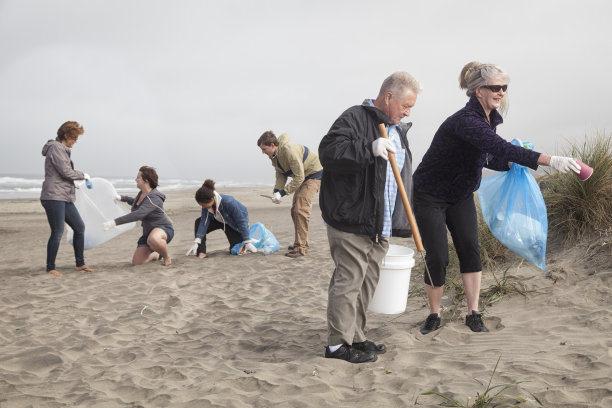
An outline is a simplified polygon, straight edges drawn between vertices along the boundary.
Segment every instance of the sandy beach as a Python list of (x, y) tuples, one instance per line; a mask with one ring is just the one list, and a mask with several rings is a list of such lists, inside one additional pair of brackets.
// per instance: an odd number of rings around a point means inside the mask
[[(39, 200), (0, 200), (2, 264), (0, 268), (0, 408), (41, 407), (412, 407), (421, 392), (439, 391), (464, 403), (485, 388), (475, 380), (487, 384), (498, 358), (500, 362), (491, 384), (524, 381), (522, 388), (534, 394), (547, 407), (612, 407), (612, 336), (611, 291), (612, 265), (609, 246), (601, 250), (586, 243), (548, 254), (546, 272), (525, 263), (512, 273), (523, 278), (529, 296), (511, 295), (485, 309), (485, 321), (491, 333), (472, 333), (460, 317), (443, 313), (442, 329), (423, 337), (418, 330), (429, 312), (423, 290), (421, 262), (413, 270), (406, 312), (399, 315), (370, 314), (368, 338), (386, 344), (388, 349), (375, 363), (355, 365), (323, 357), (326, 335), (327, 288), (333, 267), (318, 205), (313, 210), (310, 233), (311, 253), (295, 260), (284, 256), (284, 249), (294, 241), (290, 214), (291, 198), (276, 206), (258, 195), (270, 193), (270, 187), (218, 189), (235, 197), (248, 207), (250, 222), (263, 222), (276, 236), (283, 248), (272, 254), (229, 255), (224, 233), (217, 231), (208, 236), (208, 259), (184, 256), (193, 242), (193, 223), (200, 213), (191, 191), (167, 192), (166, 210), (175, 225), (176, 235), (169, 247), (173, 265), (165, 267), (158, 262), (134, 268), (129, 262), (141, 232), (140, 226), (85, 253), (87, 264), (95, 269), (94, 273), (75, 272), (72, 248), (63, 237), (56, 266), (65, 275), (59, 279), (45, 273), (45, 257), (49, 226)], [(442, 400), (424, 395), (417, 400), (423, 406), (434, 406)], [(392, 244), (414, 247), (412, 239), (392, 239)], [(530, 400), (520, 406), (538, 406), (524, 390), (519, 393)], [(490, 274), (484, 273), (483, 288), (492, 281)]]

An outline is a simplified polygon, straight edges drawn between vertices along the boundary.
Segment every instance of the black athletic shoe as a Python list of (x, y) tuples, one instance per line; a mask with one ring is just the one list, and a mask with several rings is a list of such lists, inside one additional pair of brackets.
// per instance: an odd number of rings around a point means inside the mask
[(347, 361), (351, 363), (358, 363), (373, 362), (377, 360), (377, 354), (370, 352), (365, 352), (355, 349), (350, 346), (346, 345), (342, 345), (340, 348), (333, 352), (330, 352), (328, 347), (325, 348), (325, 358), (334, 358), (343, 360)]
[(441, 318), (435, 313), (431, 313), (427, 318), (423, 326), (420, 330), (421, 334), (427, 334), (438, 329), (440, 325), (441, 321)]
[(473, 310), (471, 315), (466, 315), (466, 325), (474, 332), (487, 332), (489, 331), (485, 326), (482, 320), (482, 316), (478, 311)]
[(371, 352), (377, 354), (384, 354), (386, 351), (386, 346), (383, 344), (376, 344), (371, 341), (367, 340), (363, 342), (354, 342), (351, 347), (354, 349), (365, 352)]

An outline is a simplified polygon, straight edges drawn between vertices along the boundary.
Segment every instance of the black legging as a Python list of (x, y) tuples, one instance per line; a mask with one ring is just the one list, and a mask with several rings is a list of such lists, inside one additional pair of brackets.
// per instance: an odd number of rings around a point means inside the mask
[[(201, 240), (197, 250), (197, 256), (201, 253), (206, 253), (206, 235), (211, 232), (219, 229), (223, 230), (225, 227), (224, 231), (229, 243), (229, 250), (236, 244), (243, 242), (241, 234), (227, 224), (224, 224), (211, 217), (206, 234)], [(194, 231), (194, 235), (196, 234), (201, 220), (201, 216), (195, 220)]]

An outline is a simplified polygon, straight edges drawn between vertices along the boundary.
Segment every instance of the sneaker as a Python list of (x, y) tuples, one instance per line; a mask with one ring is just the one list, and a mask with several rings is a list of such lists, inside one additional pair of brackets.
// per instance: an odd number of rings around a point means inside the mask
[(438, 329), (440, 325), (441, 321), (441, 319), (437, 313), (431, 313), (427, 318), (423, 326), (420, 330), (421, 334), (427, 334)]
[(296, 258), (304, 256), (304, 254), (298, 251), (297, 251), (286, 252), (285, 256), (292, 258)]
[(466, 325), (474, 332), (487, 332), (489, 331), (485, 326), (482, 320), (482, 314), (474, 310), (473, 310), (471, 315), (466, 315)]
[(367, 340), (363, 342), (353, 342), (351, 348), (364, 352), (371, 352), (377, 354), (384, 354), (386, 351), (386, 346), (383, 344), (376, 344), (373, 342)]
[(373, 362), (377, 360), (377, 356), (375, 353), (369, 352), (360, 351), (350, 346), (346, 345), (343, 345), (334, 352), (330, 352), (328, 347), (325, 348), (325, 358), (334, 358), (344, 360), (351, 363), (358, 363)]

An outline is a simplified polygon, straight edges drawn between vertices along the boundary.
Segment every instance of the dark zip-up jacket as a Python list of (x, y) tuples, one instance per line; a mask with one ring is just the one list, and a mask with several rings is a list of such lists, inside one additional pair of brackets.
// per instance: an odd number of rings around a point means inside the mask
[[(380, 123), (389, 124), (389, 118), (377, 108), (369, 105), (369, 101), (365, 101), (362, 105), (350, 107), (334, 123), (319, 145), (319, 158), (323, 167), (323, 172), (319, 200), (323, 218), (328, 225), (341, 231), (375, 237), (382, 233), (384, 212), (384, 190), (386, 179), (387, 161), (372, 154), (372, 142), (381, 136), (378, 127)], [(401, 173), (408, 197), (412, 198), (411, 165), (412, 159), (406, 135), (411, 123), (400, 125), (400, 138), (406, 153), (405, 163)], [(393, 227), (392, 236), (410, 236), (410, 229), (399, 193), (392, 219)]]
[(466, 106), (445, 120), (436, 133), (430, 146), (413, 176), (414, 188), (419, 191), (452, 203), (465, 199), (480, 187), (483, 167), (499, 171), (509, 171), (508, 162), (514, 162), (536, 170), (540, 153), (512, 144), (496, 134), (496, 127), (504, 122), (497, 110), (492, 110), (490, 114), (491, 123), (488, 122), (483, 107), (475, 97), (471, 97)]

